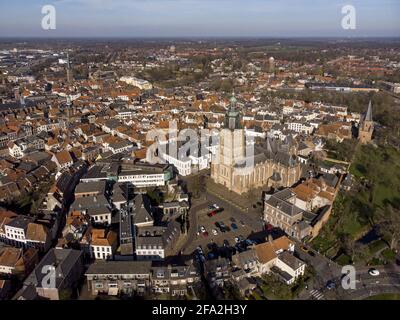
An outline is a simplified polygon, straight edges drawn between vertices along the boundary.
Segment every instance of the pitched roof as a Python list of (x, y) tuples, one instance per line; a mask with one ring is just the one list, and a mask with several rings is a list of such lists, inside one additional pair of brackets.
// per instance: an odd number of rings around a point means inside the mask
[(282, 250), (288, 250), (290, 246), (294, 243), (285, 236), (276, 239), (271, 242), (268, 242), (260, 244), (255, 246), (256, 253), (258, 258), (261, 263), (267, 263), (276, 258), (277, 257), (277, 253), (275, 252)]
[(58, 152), (55, 156), (59, 164), (62, 165), (69, 162), (73, 162), (73, 160), (70, 154), (67, 150), (63, 150), (63, 151)]
[(97, 246), (113, 246), (117, 241), (117, 233), (110, 231), (107, 234), (106, 230), (102, 229), (91, 229), (92, 235), (92, 240), (91, 244)]
[(26, 233), (26, 237), (27, 239), (41, 242), (46, 242), (49, 236), (49, 232), (47, 228), (44, 225), (35, 223), (29, 223), (27, 229)]

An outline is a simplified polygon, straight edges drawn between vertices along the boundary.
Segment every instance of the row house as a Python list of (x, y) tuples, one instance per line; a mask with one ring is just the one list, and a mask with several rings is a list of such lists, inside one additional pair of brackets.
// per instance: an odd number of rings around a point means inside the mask
[(44, 150), (45, 146), (45, 143), (43, 139), (31, 136), (32, 137), (25, 138), (12, 142), (8, 145), (9, 149), (9, 154), (13, 157), (18, 159), (31, 152), (39, 150)]
[(170, 266), (172, 265), (156, 265), (150, 261), (97, 261), (90, 265), (85, 275), (88, 283), (88, 289), (93, 295), (102, 294), (114, 295), (123, 294), (131, 295), (133, 294), (144, 295), (152, 293), (159, 294), (159, 293), (170, 294), (173, 296), (181, 296), (188, 293), (188, 289), (192, 287), (200, 281), (200, 275), (198, 271), (191, 262), (186, 265)]
[(41, 224), (33, 222), (32, 218), (24, 216), (16, 216), (9, 221), (4, 224), (3, 228), (5, 236), (1, 237), (0, 240), (6, 243), (16, 247), (29, 248), (35, 248), (42, 252), (46, 252), (50, 247), (52, 239), (51, 237), (50, 230), (45, 226)]
[(97, 229), (90, 227), (88, 227), (80, 242), (80, 245), (83, 251), (92, 259), (109, 260), (113, 260), (115, 252), (117, 248), (118, 244), (117, 234), (113, 231), (108, 231), (104, 229)]
[(28, 248), (28, 249), (9, 247), (4, 247), (0, 249), (0, 274), (7, 275), (13, 275), (23, 277), (27, 276), (31, 272), (35, 266), (39, 261), (38, 250), (33, 248)]

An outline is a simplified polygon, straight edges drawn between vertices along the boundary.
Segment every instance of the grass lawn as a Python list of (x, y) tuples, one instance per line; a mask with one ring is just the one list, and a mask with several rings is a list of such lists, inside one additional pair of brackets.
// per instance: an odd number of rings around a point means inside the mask
[(369, 249), (372, 255), (373, 254), (374, 254), (386, 247), (386, 243), (382, 240), (378, 240), (376, 241), (375, 241), (370, 244), (369, 245)]
[[(320, 233), (311, 243), (313, 248), (330, 257), (335, 256), (340, 249), (345, 249), (346, 245), (344, 241), (356, 241), (370, 230), (375, 227), (374, 223), (378, 223), (384, 219), (376, 213), (385, 213), (389, 206), (396, 208), (400, 205), (400, 164), (400, 152), (392, 147), (384, 146), (376, 147), (369, 145), (356, 148), (355, 156), (349, 171), (354, 175), (354, 181), (352, 190), (344, 192), (342, 190), (337, 197), (333, 206), (333, 214), (326, 225), (322, 229)], [(365, 258), (367, 261), (373, 259), (375, 254), (387, 247), (383, 241), (379, 240), (368, 245), (367, 255)], [(379, 260), (388, 260), (392, 259), (392, 254), (388, 251), (385, 252)], [(344, 263), (346, 259), (345, 257), (339, 257), (339, 263)], [(342, 148), (343, 146), (335, 146), (335, 148)]]
[(389, 248), (386, 248), (388, 249), (383, 250), (381, 254), (387, 261), (394, 261), (396, 258), (396, 253), (394, 251)]
[(334, 261), (336, 262), (340, 265), (342, 265), (342, 266), (351, 264), (351, 257), (347, 255), (343, 254), (342, 254)]
[(366, 299), (367, 300), (400, 300), (400, 294), (379, 294), (381, 295), (372, 296)]

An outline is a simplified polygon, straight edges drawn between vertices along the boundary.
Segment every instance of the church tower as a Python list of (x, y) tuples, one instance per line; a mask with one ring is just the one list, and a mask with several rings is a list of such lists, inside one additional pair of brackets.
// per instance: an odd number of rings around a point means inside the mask
[(219, 145), (217, 158), (215, 158), (211, 166), (211, 176), (214, 182), (224, 185), (231, 191), (233, 187), (233, 176), (234, 166), (244, 158), (245, 154), (245, 137), (244, 130), (241, 123), (241, 114), (239, 110), (236, 109), (237, 101), (234, 94), (230, 100), (230, 105), (225, 115), (224, 124), (224, 129), (221, 130), (219, 137)]
[(67, 50), (67, 63), (66, 67), (67, 75), (67, 81), (70, 85), (72, 81), (72, 73), (70, 60), (69, 53)]
[(364, 144), (368, 143), (372, 140), (372, 136), (374, 129), (374, 124), (372, 118), (372, 105), (370, 100), (367, 111), (364, 118), (360, 123), (359, 128), (359, 134), (358, 138), (361, 143)]

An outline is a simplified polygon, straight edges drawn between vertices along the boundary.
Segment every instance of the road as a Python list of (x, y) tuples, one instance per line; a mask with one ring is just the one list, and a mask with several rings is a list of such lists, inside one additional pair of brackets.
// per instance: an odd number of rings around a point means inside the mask
[[(354, 266), (356, 272), (355, 289), (344, 289), (342, 285), (342, 267), (324, 256), (314, 251), (314, 257), (300, 249), (301, 244), (296, 240), (296, 255), (314, 268), (316, 276), (308, 284), (308, 289), (303, 290), (299, 295), (298, 299), (303, 300), (354, 300), (365, 299), (371, 296), (387, 293), (400, 293), (400, 267), (393, 264), (385, 266), (376, 266), (375, 268), (381, 273), (377, 276), (371, 276), (367, 271), (372, 267), (360, 266)], [(327, 281), (333, 281), (336, 285), (335, 289), (328, 290), (326, 287)]]

